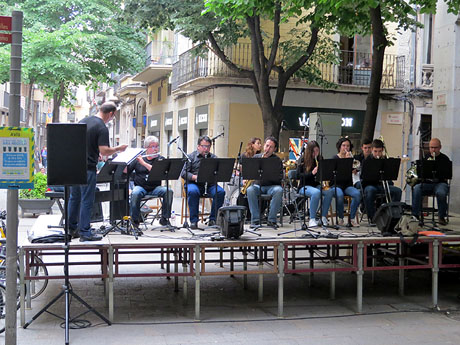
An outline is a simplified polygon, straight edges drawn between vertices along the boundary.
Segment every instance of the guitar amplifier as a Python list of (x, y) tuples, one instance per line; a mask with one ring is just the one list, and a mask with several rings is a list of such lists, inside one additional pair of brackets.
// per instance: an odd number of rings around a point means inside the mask
[(381, 232), (383, 236), (391, 236), (394, 234), (396, 234), (395, 227), (404, 213), (404, 209), (408, 206), (403, 202), (392, 202), (390, 203), (385, 203), (381, 205), (374, 216), (373, 221)]

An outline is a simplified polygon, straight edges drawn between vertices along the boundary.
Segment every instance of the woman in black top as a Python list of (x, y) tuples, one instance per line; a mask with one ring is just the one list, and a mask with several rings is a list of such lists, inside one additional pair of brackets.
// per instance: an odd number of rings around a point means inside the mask
[[(350, 210), (350, 216), (351, 226), (358, 226), (355, 220), (356, 213), (360, 203), (361, 199), (361, 194), (359, 190), (353, 187), (352, 176), (350, 173), (350, 176), (340, 177), (339, 175), (337, 178), (337, 184), (336, 188), (337, 194), (337, 211), (339, 219), (339, 225), (344, 225), (344, 195), (349, 195), (352, 199)], [(350, 158), (354, 158), (351, 152), (352, 146), (351, 141), (347, 138), (340, 138), (336, 145), (338, 153), (333, 158), (337, 159)], [(334, 186), (331, 190), (334, 190)], [(331, 185), (333, 182), (331, 180)]]
[[(310, 198), (310, 211), (309, 209), (310, 218), (308, 226), (313, 227), (318, 226), (318, 222), (316, 220), (316, 214), (319, 206), (321, 193), (320, 190), (320, 183), (316, 181), (316, 175), (318, 172), (317, 162), (319, 157), (320, 147), (316, 141), (310, 141), (307, 145), (304, 154), (300, 159), (297, 169), (297, 175), (300, 180), (299, 190), (299, 194), (304, 196)], [(326, 216), (332, 199), (333, 194), (328, 190), (323, 190), (324, 197), (323, 202), (321, 215), (323, 224), (327, 226), (327, 220)]]

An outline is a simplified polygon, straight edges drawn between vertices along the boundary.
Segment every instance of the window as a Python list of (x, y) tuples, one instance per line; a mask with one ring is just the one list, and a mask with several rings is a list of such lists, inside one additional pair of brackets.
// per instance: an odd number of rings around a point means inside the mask
[(149, 104), (152, 104), (152, 92), (150, 89), (149, 94)]
[(172, 84), (170, 83), (168, 83), (167, 94), (167, 96), (170, 96), (172, 92)]
[(158, 90), (157, 101), (161, 101), (161, 97), (162, 87), (159, 87)]
[(424, 16), (423, 42), (423, 59), (422, 63), (429, 64), (433, 63), (432, 62), (432, 47), (433, 25), (433, 20), (434, 22), (433, 14), (428, 14)]

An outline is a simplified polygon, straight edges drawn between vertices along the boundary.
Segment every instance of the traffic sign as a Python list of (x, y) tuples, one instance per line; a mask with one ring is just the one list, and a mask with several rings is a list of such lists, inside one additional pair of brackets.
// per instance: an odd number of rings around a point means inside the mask
[(0, 43), (12, 43), (12, 38), (11, 34), (1, 33), (0, 34)]
[(0, 30), (5, 31), (11, 31), (12, 27), (12, 17), (4, 16), (0, 16)]

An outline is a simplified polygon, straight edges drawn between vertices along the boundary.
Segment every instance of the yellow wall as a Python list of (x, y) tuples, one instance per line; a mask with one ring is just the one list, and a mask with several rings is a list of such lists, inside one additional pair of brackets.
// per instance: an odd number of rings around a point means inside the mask
[(263, 126), (262, 115), (259, 107), (255, 104), (251, 105), (247, 104), (238, 104), (232, 103), (229, 108), (229, 126), (228, 157), (236, 157), (239, 150), (240, 142), (243, 142), (242, 152), (244, 151), (246, 144), (251, 137), (258, 137), (263, 138)]
[[(153, 103), (149, 104), (149, 97), (147, 97), (147, 108), (163, 104), (165, 104), (167, 99), (167, 93), (168, 83), (167, 79), (163, 79), (165, 80), (160, 81), (148, 86), (148, 93), (152, 92), (152, 102)], [(161, 101), (158, 101), (158, 89), (162, 84), (161, 95)]]

